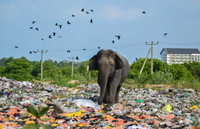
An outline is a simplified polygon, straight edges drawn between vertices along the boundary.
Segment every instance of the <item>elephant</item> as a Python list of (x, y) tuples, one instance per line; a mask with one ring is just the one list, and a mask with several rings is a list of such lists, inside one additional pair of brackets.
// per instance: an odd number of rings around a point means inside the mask
[(89, 71), (94, 70), (98, 70), (98, 83), (100, 87), (100, 95), (98, 99), (98, 104), (100, 105), (104, 103), (110, 106), (111, 106), (115, 103), (118, 103), (119, 101), (119, 95), (120, 89), (127, 76), (129, 72), (130, 68), (129, 64), (126, 58), (120, 55), (116, 52), (115, 52), (110, 49), (106, 50), (102, 49), (100, 51), (89, 60)]

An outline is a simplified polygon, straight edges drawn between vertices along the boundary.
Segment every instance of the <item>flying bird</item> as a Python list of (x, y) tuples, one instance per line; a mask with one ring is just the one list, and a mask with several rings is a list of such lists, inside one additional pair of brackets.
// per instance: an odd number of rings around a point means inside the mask
[(164, 37), (165, 36), (169, 33), (164, 33)]
[(120, 38), (120, 35), (115, 35), (119, 41)]
[(59, 25), (60, 30), (62, 27), (62, 25)]
[(58, 38), (63, 38), (60, 36), (58, 36)]
[(88, 10), (87, 12), (86, 10), (86, 14), (89, 14)]
[(99, 49), (100, 49), (99, 45), (98, 48)]
[(53, 36), (57, 35), (56, 34), (56, 32), (53, 32)]
[(41, 40), (44, 40), (42, 37)]
[(90, 9), (91, 12), (93, 12), (93, 9)]
[(33, 29), (33, 27), (30, 27), (30, 29)]
[(81, 11), (84, 12), (84, 8), (82, 8)]
[(67, 53), (70, 53), (72, 51), (68, 50), (67, 49)]
[(15, 48), (18, 48), (18, 46), (15, 46)]
[(72, 13), (72, 17), (75, 17), (74, 13), (73, 15)]
[(29, 54), (32, 54), (32, 51), (30, 51)]
[(52, 38), (50, 34), (49, 37), (50, 38)]
[(93, 19), (90, 19), (90, 23), (93, 23)]
[(56, 26), (58, 26), (58, 23), (55, 23)]
[(82, 50), (87, 50), (85, 48)]
[(39, 28), (34, 28), (38, 31), (39, 31)]
[(79, 58), (80, 57), (76, 56), (76, 60), (79, 60)]
[(71, 24), (68, 20), (67, 23), (67, 24)]
[(113, 45), (115, 42), (113, 39), (112, 41)]
[(37, 21), (32, 21), (32, 25), (33, 24)]
[(34, 53), (38, 53), (36, 51), (32, 51)]
[(147, 12), (144, 11), (141, 13), (145, 14)]

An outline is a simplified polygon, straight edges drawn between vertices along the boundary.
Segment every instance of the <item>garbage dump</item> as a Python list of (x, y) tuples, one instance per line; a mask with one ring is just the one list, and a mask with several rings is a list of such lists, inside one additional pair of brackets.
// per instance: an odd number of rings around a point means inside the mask
[(141, 129), (164, 128), (178, 129), (183, 128), (194, 128), (196, 123), (200, 122), (200, 92), (190, 89), (173, 88), (160, 90), (155, 90), (144, 88), (136, 89), (138, 88), (123, 87), (120, 92), (120, 98), (119, 103), (114, 104), (111, 111), (106, 111), (102, 110), (104, 106), (97, 103), (100, 90), (99, 86), (97, 84), (79, 85), (77, 87), (71, 88), (67, 86), (62, 87), (55, 85), (44, 83), (34, 83), (26, 81), (17, 81), (5, 78), (6, 77), (0, 77), (0, 129), (17, 129), (35, 122), (35, 118), (27, 112), (26, 108), (29, 104), (37, 107), (42, 105), (46, 105), (50, 106), (50, 110), (42, 117), (49, 118), (49, 121), (44, 123), (49, 124), (54, 128), (59, 129), (77, 128), (84, 129), (105, 129), (109, 128), (114, 129)]

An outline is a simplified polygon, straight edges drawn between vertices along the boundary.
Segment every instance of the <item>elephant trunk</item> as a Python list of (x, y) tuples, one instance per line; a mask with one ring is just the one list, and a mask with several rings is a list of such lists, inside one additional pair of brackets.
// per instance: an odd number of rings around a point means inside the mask
[(109, 72), (107, 70), (103, 69), (99, 69), (98, 76), (98, 83), (100, 87), (100, 96), (98, 100), (98, 104), (100, 105), (104, 102), (103, 101), (105, 94), (107, 86), (108, 78), (109, 76)]

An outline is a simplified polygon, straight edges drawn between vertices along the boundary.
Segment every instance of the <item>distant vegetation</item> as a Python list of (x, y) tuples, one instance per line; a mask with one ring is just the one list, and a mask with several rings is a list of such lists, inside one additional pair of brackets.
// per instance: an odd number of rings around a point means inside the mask
[[(196, 89), (200, 89), (200, 62), (189, 63), (178, 65), (179, 64), (169, 65), (162, 62), (158, 59), (154, 59), (154, 74), (151, 75), (150, 66), (151, 68), (150, 58), (147, 62), (141, 75), (139, 73), (145, 58), (139, 58), (138, 60), (133, 62), (130, 66), (131, 67), (130, 72), (126, 81), (124, 85), (137, 86), (143, 86), (146, 84), (163, 84), (176, 85), (182, 87), (192, 88)], [(60, 62), (49, 60), (45, 60), (43, 67), (44, 67), (43, 74), (43, 81), (48, 81), (52, 83), (57, 84), (61, 86), (70, 85), (66, 83), (70, 80), (79, 80), (79, 83), (85, 83), (96, 82), (97, 78), (97, 71), (92, 71), (89, 77), (87, 70), (88, 62), (90, 61), (76, 62), (74, 65), (74, 77), (71, 76), (72, 66), (72, 62), (65, 60)], [(2, 58), (0, 61), (0, 76), (10, 78), (15, 80), (24, 81), (26, 80), (31, 81), (40, 81), (41, 72), (41, 65), (39, 61), (30, 61), (23, 57), (15, 59), (12, 57), (7, 58)]]

